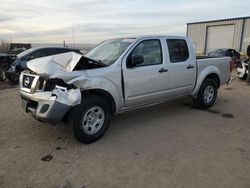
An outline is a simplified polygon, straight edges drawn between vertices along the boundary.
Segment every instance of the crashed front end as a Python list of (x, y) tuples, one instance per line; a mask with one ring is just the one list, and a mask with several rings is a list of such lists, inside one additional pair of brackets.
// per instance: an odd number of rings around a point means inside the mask
[(90, 69), (101, 68), (107, 66), (100, 62), (89, 58), (79, 54), (72, 52), (68, 52), (66, 53), (40, 58), (35, 59), (28, 62), (27, 63), (28, 70), (22, 72), (19, 79), (20, 81), (20, 90), (22, 102), (22, 106), (25, 111), (33, 116), (40, 121), (55, 124), (60, 121), (71, 108), (81, 103), (81, 94), (80, 87), (76, 87), (77, 83), (76, 78), (83, 80), (88, 76), (83, 70)]
[(62, 119), (71, 108), (81, 103), (81, 91), (73, 85), (66, 84), (63, 80), (56, 78), (50, 78), (49, 76), (43, 75), (34, 74), (29, 71), (23, 71), (20, 76), (20, 89), (22, 104), (22, 108), (28, 113), (38, 120), (47, 123), (55, 124), (61, 121)]

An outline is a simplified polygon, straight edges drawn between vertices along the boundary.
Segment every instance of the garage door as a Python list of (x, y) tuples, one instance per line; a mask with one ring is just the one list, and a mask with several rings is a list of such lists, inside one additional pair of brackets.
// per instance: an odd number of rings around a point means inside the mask
[(206, 53), (207, 53), (212, 50), (218, 48), (231, 48), (233, 47), (233, 43), (234, 35), (235, 25), (224, 25), (222, 26), (211, 26), (207, 28), (207, 40)]

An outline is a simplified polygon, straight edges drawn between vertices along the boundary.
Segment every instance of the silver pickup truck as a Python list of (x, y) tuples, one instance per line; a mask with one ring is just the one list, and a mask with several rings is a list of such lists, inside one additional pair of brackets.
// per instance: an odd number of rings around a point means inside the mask
[(116, 115), (125, 111), (187, 96), (192, 96), (195, 105), (201, 108), (209, 108), (214, 104), (217, 96), (217, 89), (230, 80), (230, 58), (225, 57), (219, 58), (197, 57), (191, 41), (185, 37), (161, 36), (142, 36), (135, 38), (123, 38), (108, 40), (101, 43), (84, 56), (73, 52), (66, 53), (32, 60), (27, 63), (28, 71), (24, 71), (20, 76), (20, 89), (23, 109), (37, 119), (43, 122), (54, 124), (63, 120), (66, 116), (71, 117), (73, 126), (73, 131), (77, 140), (83, 143), (90, 143), (95, 141), (101, 137), (107, 129), (109, 124), (111, 115)]

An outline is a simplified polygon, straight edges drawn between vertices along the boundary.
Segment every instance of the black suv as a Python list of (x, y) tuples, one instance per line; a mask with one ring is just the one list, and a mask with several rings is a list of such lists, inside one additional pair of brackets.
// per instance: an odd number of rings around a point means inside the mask
[(231, 57), (231, 60), (235, 67), (236, 66), (237, 66), (239, 62), (240, 64), (240, 53), (233, 49), (223, 48), (220, 49), (215, 49), (209, 52), (208, 55), (208, 56), (221, 57), (225, 56), (227, 57)]
[(10, 66), (14, 61), (16, 57), (15, 55), (10, 54), (0, 53), (0, 81), (2, 81), (6, 80), (6, 75), (5, 77), (6, 70), (8, 70)]
[(63, 53), (69, 52), (73, 52), (81, 54), (80, 50), (78, 49), (69, 48), (61, 47), (38, 47), (36, 48), (32, 48), (25, 51), (17, 55), (16, 59), (11, 65), (7, 72), (6, 71), (6, 76), (9, 81), (14, 84), (17, 84), (19, 81), (19, 76), (21, 72), (27, 69), (27, 62), (33, 59), (48, 56)]

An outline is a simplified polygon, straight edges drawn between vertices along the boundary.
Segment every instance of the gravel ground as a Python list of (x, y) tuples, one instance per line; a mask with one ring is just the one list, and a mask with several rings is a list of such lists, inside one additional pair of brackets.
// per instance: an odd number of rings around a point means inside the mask
[(0, 90), (2, 90), (8, 88), (14, 88), (18, 86), (11, 84), (4, 81), (0, 81)]
[(84, 145), (77, 142), (73, 137), (68, 127), (63, 124), (52, 126), (38, 122), (21, 110), (18, 88), (0, 90), (0, 177), (0, 187), (42, 188), (59, 187), (70, 188), (109, 187), (160, 187), (164, 188), (168, 187), (221, 188), (250, 188), (250, 182), (250, 86), (241, 80), (236, 79), (230, 86), (225, 86), (220, 89), (217, 103), (207, 111), (195, 109), (192, 105), (191, 99), (187, 98), (166, 103), (148, 108), (127, 112), (113, 118), (110, 126), (104, 137), (100, 140), (90, 145)]

